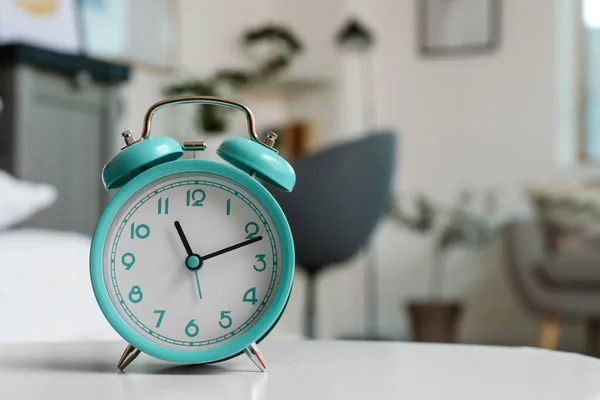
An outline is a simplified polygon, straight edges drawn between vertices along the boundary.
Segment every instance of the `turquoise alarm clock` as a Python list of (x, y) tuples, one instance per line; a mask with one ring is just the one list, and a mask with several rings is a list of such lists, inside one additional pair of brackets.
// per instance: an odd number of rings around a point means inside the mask
[[(141, 136), (137, 141), (129, 130), (123, 133), (126, 146), (104, 166), (102, 177), (106, 189), (118, 189), (99, 220), (91, 243), (90, 268), (93, 291), (103, 314), (128, 345), (117, 365), (122, 370), (142, 352), (160, 359), (178, 363), (212, 363), (246, 353), (263, 372), (267, 364), (256, 345), (275, 325), (285, 309), (291, 290), (294, 274), (294, 251), (292, 235), (284, 213), (262, 183), (268, 184), (285, 191), (291, 191), (295, 183), (295, 172), (273, 147), (277, 135), (270, 133), (263, 142), (257, 137), (253, 113), (242, 104), (219, 98), (195, 96), (170, 99), (153, 104), (146, 113)], [(215, 152), (228, 164), (194, 158), (180, 159), (185, 152), (200, 152), (206, 148), (203, 142), (184, 142), (183, 146), (170, 137), (150, 137), (151, 120), (156, 111), (167, 106), (190, 103), (230, 107), (243, 112), (247, 120), (249, 138), (237, 137), (224, 140)]]

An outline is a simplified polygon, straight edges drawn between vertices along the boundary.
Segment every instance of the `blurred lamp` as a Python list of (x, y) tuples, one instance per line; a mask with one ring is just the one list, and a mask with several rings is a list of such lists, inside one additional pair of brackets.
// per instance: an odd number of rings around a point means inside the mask
[(370, 51), (374, 44), (374, 36), (369, 29), (355, 18), (350, 18), (341, 28), (335, 36), (335, 41), (340, 48), (350, 52), (357, 53), (360, 57), (360, 76), (358, 80), (360, 83), (362, 93), (361, 98), (361, 108), (363, 128), (365, 132), (374, 130), (376, 119), (376, 100), (374, 83), (375, 82), (373, 60), (370, 56)]
[(369, 29), (355, 18), (350, 18), (342, 27), (336, 35), (335, 39), (340, 48), (349, 50), (360, 51), (366, 51), (370, 49), (374, 43), (374, 39), (372, 34)]
[[(335, 37), (335, 41), (340, 48), (360, 55), (360, 76), (358, 80), (361, 87), (361, 109), (363, 128), (364, 133), (376, 132), (376, 97), (375, 93), (373, 60), (369, 53), (375, 42), (373, 33), (356, 18), (349, 18), (342, 26)], [(365, 245), (366, 249), (365, 284), (365, 336), (346, 338), (350, 339), (385, 340), (377, 332), (379, 323), (377, 302), (378, 294), (378, 268), (376, 256), (371, 242), (367, 241)]]

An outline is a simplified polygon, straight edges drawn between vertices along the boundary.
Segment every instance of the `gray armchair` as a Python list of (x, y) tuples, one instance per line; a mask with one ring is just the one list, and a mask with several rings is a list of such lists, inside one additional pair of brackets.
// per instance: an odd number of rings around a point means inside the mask
[(600, 356), (600, 251), (597, 257), (589, 254), (557, 254), (547, 245), (543, 227), (535, 221), (515, 221), (507, 228), (506, 245), (510, 276), (521, 299), (528, 308), (542, 317), (539, 347), (555, 349), (557, 346), (560, 334), (560, 321), (567, 319), (586, 320), (588, 328), (588, 352), (595, 356)]
[(293, 192), (271, 191), (287, 216), (294, 237), (297, 265), (307, 273), (307, 286), (305, 324), (306, 337), (315, 338), (316, 288), (317, 277), (325, 269), (348, 260), (368, 244), (369, 239), (377, 223), (387, 209), (396, 157), (397, 135), (390, 131), (381, 131), (295, 160), (292, 164), (298, 178)]

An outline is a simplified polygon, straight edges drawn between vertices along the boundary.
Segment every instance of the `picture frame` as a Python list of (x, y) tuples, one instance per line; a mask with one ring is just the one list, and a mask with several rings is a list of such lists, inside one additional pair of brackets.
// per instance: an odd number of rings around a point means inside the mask
[(415, 0), (417, 12), (417, 27), (418, 49), (423, 56), (449, 56), (470, 55), (490, 53), (499, 48), (501, 32), (501, 0)]

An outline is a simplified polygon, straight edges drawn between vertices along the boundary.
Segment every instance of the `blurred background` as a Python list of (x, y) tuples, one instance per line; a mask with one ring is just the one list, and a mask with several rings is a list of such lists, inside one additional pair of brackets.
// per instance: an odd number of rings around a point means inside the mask
[[(110, 196), (101, 186), (101, 166), (124, 145), (120, 133), (128, 128), (138, 137), (146, 109), (157, 100), (176, 95), (213, 95), (241, 101), (254, 111), (260, 133), (278, 132), (278, 150), (294, 164), (298, 177), (298, 189), (288, 196), (275, 193), (290, 220), (298, 251), (298, 272), (291, 301), (273, 336), (290, 337), (449, 342), (518, 346), (535, 346), (600, 355), (600, 190), (597, 185), (600, 174), (600, 0), (243, 0), (0, 0), (0, 303), (14, 305), (2, 321), (0, 340), (117, 339), (95, 304), (88, 278), (89, 237)], [(185, 106), (165, 109), (154, 119), (152, 135), (208, 142), (207, 158), (217, 160), (214, 150), (224, 138), (246, 134), (244, 115), (208, 107)], [(27, 327), (42, 323), (49, 327), (43, 338)], [(24, 254), (36, 261), (36, 269), (22, 268)]]

